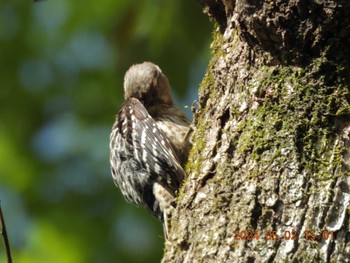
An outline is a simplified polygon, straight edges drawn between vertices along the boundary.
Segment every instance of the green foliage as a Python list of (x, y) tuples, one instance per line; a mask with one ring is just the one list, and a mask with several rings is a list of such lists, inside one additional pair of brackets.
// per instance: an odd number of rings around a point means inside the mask
[[(201, 11), (201, 6), (194, 1), (111, 1), (57, 1), (51, 0), (36, 2), (3, 0), (0, 4), (0, 154), (0, 196), (9, 234), (14, 262), (156, 262), (160, 260), (164, 242), (161, 224), (142, 209), (126, 203), (119, 192), (114, 186), (109, 172), (109, 132), (122, 98), (122, 85), (124, 72), (131, 64), (148, 60), (157, 63), (168, 76), (178, 98), (183, 100), (180, 105), (191, 105), (209, 57), (210, 27), (208, 19)], [(4, 249), (0, 249), (0, 262), (4, 261)]]

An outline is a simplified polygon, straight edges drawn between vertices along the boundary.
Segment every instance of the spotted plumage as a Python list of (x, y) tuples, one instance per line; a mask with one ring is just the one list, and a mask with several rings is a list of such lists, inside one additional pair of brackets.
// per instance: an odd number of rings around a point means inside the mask
[[(185, 136), (189, 128), (189, 122), (182, 111), (175, 106), (170, 95), (170, 86), (166, 77), (157, 66), (149, 62), (145, 62), (131, 67), (126, 74), (124, 84), (125, 101), (121, 107), (112, 130), (110, 138), (110, 160), (113, 179), (127, 200), (136, 204), (144, 206), (156, 217), (166, 222), (169, 209), (175, 204), (176, 192), (185, 177), (183, 167), (187, 160), (188, 152), (191, 146)], [(168, 227), (165, 223), (165, 233)]]

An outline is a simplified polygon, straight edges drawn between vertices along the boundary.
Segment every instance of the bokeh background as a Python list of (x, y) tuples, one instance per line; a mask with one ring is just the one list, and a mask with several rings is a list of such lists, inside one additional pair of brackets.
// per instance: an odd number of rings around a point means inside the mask
[[(189, 106), (196, 97), (198, 86), (204, 74), (209, 58), (212, 26), (196, 0), (155, 0), (135, 1), (110, 0), (88, 1), (48, 0), (35, 3), (29, 0), (0, 0), (0, 198), (10, 240), (14, 262), (24, 263), (87, 262), (159, 262), (162, 256), (164, 239), (161, 223), (148, 214), (145, 210), (126, 203), (111, 179), (109, 164), (109, 132), (123, 98), (122, 89), (123, 76), (128, 67), (134, 63), (148, 61), (157, 63), (170, 80), (177, 103), (182, 107)], [(4, 246), (0, 245), (0, 262), (5, 262)]]

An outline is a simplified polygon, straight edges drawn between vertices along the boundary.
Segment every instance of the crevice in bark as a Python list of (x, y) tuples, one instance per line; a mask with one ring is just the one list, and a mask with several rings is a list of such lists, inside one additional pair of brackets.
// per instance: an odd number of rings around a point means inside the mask
[(219, 27), (222, 34), (225, 30), (227, 26), (227, 19), (226, 15), (225, 6), (221, 0), (198, 0), (201, 4), (205, 6), (204, 12), (208, 14), (208, 16), (216, 20), (219, 25)]
[(276, 252), (274, 253), (269, 257), (267, 261), (269, 263), (271, 263), (275, 262), (276, 254)]
[(259, 219), (262, 214), (262, 207), (259, 203), (259, 196), (261, 192), (257, 187), (257, 190), (255, 194), (255, 205), (253, 209), (251, 210), (253, 211), (251, 216), (251, 220), (250, 224), (251, 224), (253, 230), (257, 230), (258, 222)]
[(180, 249), (183, 251), (187, 251), (189, 249), (190, 245), (186, 240), (183, 240), (179, 245)]

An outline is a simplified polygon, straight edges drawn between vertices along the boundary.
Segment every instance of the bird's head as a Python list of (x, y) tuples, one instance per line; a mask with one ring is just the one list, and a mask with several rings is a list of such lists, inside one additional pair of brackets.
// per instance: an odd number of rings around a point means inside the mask
[(125, 75), (124, 82), (124, 95), (126, 100), (130, 98), (136, 98), (141, 101), (145, 105), (151, 105), (156, 102), (166, 104), (173, 104), (172, 98), (170, 92), (170, 86), (169, 82), (167, 78), (162, 72), (158, 66), (150, 62), (145, 62), (143, 63), (134, 65), (129, 68)]

